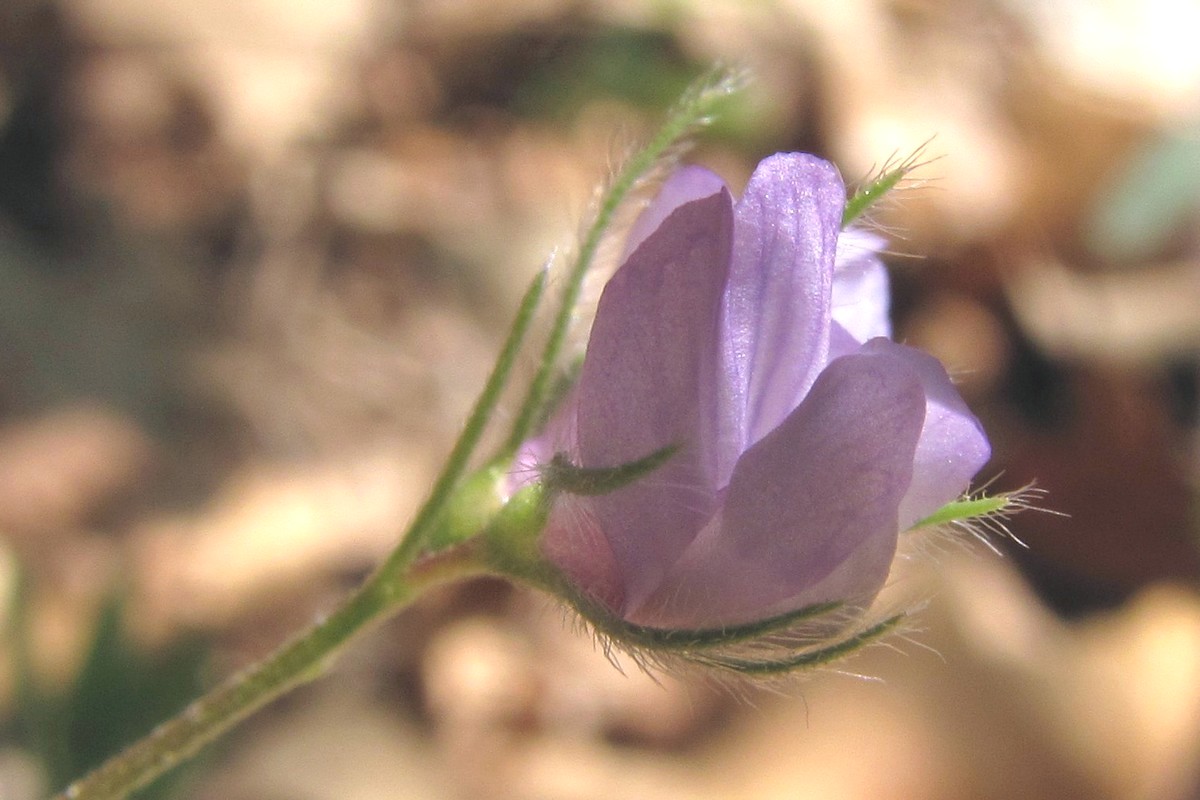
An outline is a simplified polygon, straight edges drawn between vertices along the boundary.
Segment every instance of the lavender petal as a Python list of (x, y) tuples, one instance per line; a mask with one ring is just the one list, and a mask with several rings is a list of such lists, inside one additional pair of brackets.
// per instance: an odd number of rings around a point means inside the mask
[(738, 454), (778, 426), (804, 395), (824, 365), (828, 346), (834, 257), (844, 199), (844, 186), (834, 166), (805, 154), (780, 154), (761, 161), (736, 208), (733, 260), (722, 322), (726, 394), (722, 399), (722, 472), (728, 475)]
[(712, 423), (717, 377), (717, 336), (720, 302), (727, 276), (733, 224), (732, 199), (726, 191), (681, 205), (641, 244), (609, 282), (602, 294), (578, 385), (577, 427), (578, 465), (585, 467), (614, 467), (633, 462), (671, 445), (679, 449), (670, 460), (645, 479), (591, 500), (590, 511), (607, 540), (624, 579), (626, 602), (635, 602), (653, 588), (715, 510), (712, 462)]
[(819, 377), (804, 401), (779, 428), (755, 445), (737, 464), (721, 514), (697, 538), (648, 603), (632, 612), (637, 623), (666, 627), (725, 624), (763, 618), (775, 613), (825, 601), (868, 602), (883, 584), (895, 553), (898, 508), (911, 480), (913, 457), (925, 412), (925, 399), (919, 379), (905, 360), (860, 353), (835, 360)]
[(969, 409), (953, 385), (943, 366), (936, 358), (921, 351), (883, 339), (875, 339), (864, 345), (862, 352), (878, 354), (907, 363), (921, 381), (927, 404), (925, 420), (915, 456), (912, 483), (901, 504), (899, 521), (901, 531), (961, 496), (967, 489), (971, 479), (990, 459), (990, 445), (979, 421)]

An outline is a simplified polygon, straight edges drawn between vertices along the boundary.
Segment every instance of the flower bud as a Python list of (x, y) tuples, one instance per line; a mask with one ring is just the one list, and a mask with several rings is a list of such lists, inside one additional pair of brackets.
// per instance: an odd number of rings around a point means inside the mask
[[(603, 290), (576, 387), (541, 436), (526, 444), (513, 473), (541, 475), (547, 519), (537, 547), (585, 616), (620, 643), (683, 655), (740, 671), (776, 671), (825, 660), (882, 632), (897, 620), (852, 625), (885, 584), (901, 532), (962, 495), (991, 452), (984, 433), (936, 359), (890, 340), (888, 278), (877, 255), (880, 238), (842, 226), (846, 189), (833, 165), (807, 154), (778, 154), (761, 163), (737, 202), (717, 175), (694, 166), (677, 170), (632, 227), (623, 264)], [(821, 637), (850, 630), (831, 643)]]

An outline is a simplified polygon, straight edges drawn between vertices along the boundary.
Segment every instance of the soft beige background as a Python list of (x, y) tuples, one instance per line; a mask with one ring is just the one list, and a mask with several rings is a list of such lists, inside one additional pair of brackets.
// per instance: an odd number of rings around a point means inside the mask
[[(253, 719), (183, 787), (182, 796), (202, 799), (575, 798), (1189, 798), (1200, 786), (1200, 606), (1195, 587), (1195, 362), (1200, 336), (1200, 213), (1143, 253), (1096, 249), (1088, 225), (1130, 158), (1158, 136), (1195, 129), (1200, 109), (1200, 6), (1196, 2), (984, 0), (690, 2), (190, 0), (15, 0), (0, 11), (0, 126), (35, 119), (45, 162), (21, 155), (0, 223), (0, 580), (30, 575), (34, 656), (44, 686), (63, 686), (74, 672), (101, 599), (116, 580), (130, 589), (129, 632), (151, 653), (196, 629), (213, 638), (212, 680), (250, 661), (323, 611), (386, 551), (421, 497), (486, 371), (525, 280), (554, 248), (570, 241), (609, 166), (652, 128), (679, 75), (718, 60), (747, 65), (756, 77), (733, 121), (692, 154), (740, 187), (757, 159), (778, 149), (812, 149), (836, 161), (851, 182), (923, 145), (934, 158), (873, 220), (893, 235), (898, 335), (943, 357), (994, 436), (997, 458), (982, 476), (1009, 490), (1036, 478), (1059, 517), (1026, 512), (1011, 527), (1029, 545), (927, 542), (897, 568), (896, 588), (926, 606), (917, 631), (778, 692), (616, 670), (549, 600), (487, 580), (439, 593), (353, 647), (331, 676)], [(42, 795), (37, 767), (16, 737), (0, 744), (0, 796), (20, 800)], [(604, 90), (619, 66), (633, 68), (648, 103)], [(0, 712), (14, 707), (12, 658), (0, 658)]]

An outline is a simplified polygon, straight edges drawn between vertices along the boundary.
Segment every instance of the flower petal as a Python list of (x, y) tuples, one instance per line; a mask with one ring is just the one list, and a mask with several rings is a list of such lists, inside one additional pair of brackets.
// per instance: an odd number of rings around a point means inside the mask
[(854, 354), (860, 351), (863, 343), (858, 340), (835, 320), (831, 325), (828, 361), (831, 362), (842, 356)]
[(723, 322), (724, 369), (727, 375), (727, 396), (722, 399), (722, 473), (729, 476), (737, 456), (777, 426), (800, 401), (824, 365), (828, 347), (834, 258), (844, 199), (844, 185), (832, 164), (805, 154), (780, 154), (761, 161), (736, 208), (735, 241)]
[(571, 580), (573, 586), (577, 587), (589, 600), (617, 612), (624, 605), (625, 585), (622, 571), (617, 563), (605, 532), (601, 530), (592, 511), (590, 499), (566, 495), (556, 499), (540, 541), (541, 553)]
[(968, 489), (971, 479), (990, 459), (990, 445), (979, 421), (970, 411), (952, 383), (941, 363), (934, 357), (918, 350), (883, 339), (873, 339), (864, 346), (861, 352), (878, 354), (907, 363), (921, 381), (927, 404), (924, 424), (915, 456), (912, 483), (900, 507), (900, 529), (904, 530), (960, 496)]
[(890, 303), (890, 288), (887, 270), (876, 254), (885, 242), (879, 237), (861, 230), (847, 229), (839, 236), (837, 246), (832, 301), (832, 317), (861, 343), (876, 337), (891, 337), (892, 331), (889, 315)]
[(676, 170), (663, 184), (655, 197), (639, 215), (628, 233), (622, 260), (627, 259), (648, 236), (659, 228), (665, 219), (679, 207), (689, 202), (708, 197), (727, 189), (726, 184), (718, 175), (704, 168), (696, 166), (688, 166)]
[(590, 499), (590, 512), (606, 538), (625, 581), (625, 599), (635, 603), (651, 591), (716, 509), (713, 448), (720, 303), (727, 277), (732, 236), (733, 214), (731, 197), (724, 189), (714, 196), (681, 205), (643, 242), (607, 284), (599, 303), (578, 385), (577, 430), (578, 463), (585, 467), (613, 467), (633, 462), (671, 445), (679, 450), (652, 474), (616, 491)]
[(838, 358), (820, 375), (807, 397), (779, 428), (757, 443), (737, 464), (721, 515), (700, 534), (648, 604), (633, 610), (632, 622), (662, 627), (686, 627), (743, 622), (821, 602), (836, 601), (869, 602), (885, 581), (896, 546), (898, 508), (911, 480), (913, 458), (926, 409), (920, 380), (905, 360), (869, 353)]

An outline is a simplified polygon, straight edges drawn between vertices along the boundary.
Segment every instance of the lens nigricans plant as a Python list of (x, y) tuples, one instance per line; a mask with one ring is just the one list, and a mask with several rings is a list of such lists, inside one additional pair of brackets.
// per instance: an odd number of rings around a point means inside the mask
[(1022, 494), (963, 498), (972, 477), (989, 457), (988, 441), (935, 358), (889, 340), (887, 273), (877, 256), (882, 239), (845, 226), (907, 175), (911, 162), (886, 171), (848, 199), (835, 167), (810, 155), (780, 154), (763, 161), (736, 203), (720, 178), (694, 166), (674, 170), (628, 232), (623, 261), (601, 295), (582, 365), (564, 356), (585, 280), (622, 207), (645, 185), (670, 170), (687, 135), (704, 124), (740, 81), (720, 73), (688, 90), (657, 135), (616, 174), (562, 279), (555, 312), (527, 392), (500, 447), (474, 471), (468, 469), (523, 347), (548, 283), (545, 269), (533, 279), (491, 374), (425, 504), (386, 561), (332, 613), (257, 666), (241, 672), (58, 795), (57, 800), (112, 800), (143, 786), (279, 695), (320, 675), (350, 638), (412, 603), (428, 587), (473, 574), (497, 574), (535, 585), (572, 603), (605, 639), (646, 664), (692, 663), (714, 668), (718, 674), (773, 675), (829, 662), (885, 634), (904, 616), (867, 612), (887, 578), (903, 530), (981, 520), (985, 526), (1025, 503)]

